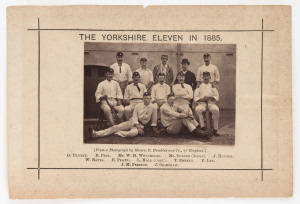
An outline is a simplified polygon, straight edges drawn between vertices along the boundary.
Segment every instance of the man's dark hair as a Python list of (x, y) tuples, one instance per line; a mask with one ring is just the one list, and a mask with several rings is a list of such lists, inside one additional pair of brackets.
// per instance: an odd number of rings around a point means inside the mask
[(169, 97), (174, 97), (176, 96), (172, 93), (167, 95), (167, 99), (171, 98)]

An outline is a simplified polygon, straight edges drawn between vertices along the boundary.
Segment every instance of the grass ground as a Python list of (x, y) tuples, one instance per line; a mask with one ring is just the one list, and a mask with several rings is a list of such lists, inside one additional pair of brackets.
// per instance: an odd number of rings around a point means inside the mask
[[(156, 145), (199, 145), (203, 144), (208, 145), (234, 145), (235, 141), (235, 110), (220, 110), (219, 128), (218, 133), (220, 134), (219, 138), (214, 136), (209, 139), (211, 140), (204, 140), (196, 136), (189, 134), (187, 129), (183, 130), (181, 134), (175, 135), (171, 135), (166, 133), (162, 133), (156, 134), (151, 131), (145, 131), (145, 134), (142, 136), (138, 136), (131, 138), (124, 138), (113, 135), (97, 139), (91, 140), (86, 141), (86, 143), (97, 144), (133, 144)], [(84, 124), (84, 137), (88, 139), (88, 126), (95, 128), (97, 122), (85, 121)]]

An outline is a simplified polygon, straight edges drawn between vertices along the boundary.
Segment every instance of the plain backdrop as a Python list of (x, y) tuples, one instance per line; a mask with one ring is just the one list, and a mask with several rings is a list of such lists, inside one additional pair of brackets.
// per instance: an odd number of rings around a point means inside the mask
[[(299, 37), (300, 1), (285, 0), (257, 0), (253, 1), (247, 0), (229, 0), (225, 1), (219, 0), (199, 0), (195, 1), (189, 0), (167, 0), (163, 1), (159, 0), (149, 0), (144, 1), (138, 0), (114, 1), (104, 0), (106, 1), (86, 0), (51, 0), (53, 1), (45, 0), (41, 1), (35, 0), (0, 0), (0, 41), (1, 45), (0, 58), (0, 106), (1, 119), (0, 128), (1, 133), (0, 136), (0, 203), (23, 203), (27, 204), (54, 203), (100, 203), (116, 203), (129, 204), (141, 203), (145, 204), (150, 203), (170, 203), (174, 204), (181, 203), (198, 203), (202, 202), (206, 204), (217, 203), (241, 203), (245, 204), (250, 203), (270, 203), (274, 204), (281, 203), (300, 203), (300, 181), (299, 177), (300, 171), (299, 165), (300, 145), (299, 133), (300, 133), (299, 119), (300, 107), (300, 91), (298, 90), (300, 87), (300, 74)], [(14, 5), (145, 5), (143, 6), (152, 5), (292, 5), (293, 39), (293, 114), (294, 136), (294, 196), (291, 198), (272, 198), (238, 199), (236, 198), (216, 199), (79, 199), (35, 200), (9, 200), (8, 195), (8, 183), (7, 160), (7, 93), (6, 64), (6, 7)]]

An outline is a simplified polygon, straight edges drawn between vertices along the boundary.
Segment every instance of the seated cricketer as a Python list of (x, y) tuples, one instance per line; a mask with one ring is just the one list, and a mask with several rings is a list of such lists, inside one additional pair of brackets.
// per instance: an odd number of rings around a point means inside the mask
[(151, 102), (151, 96), (149, 92), (147, 92), (143, 94), (143, 103), (140, 103), (136, 105), (133, 112), (133, 116), (130, 119), (130, 120), (111, 127), (107, 129), (99, 131), (93, 131), (90, 126), (89, 131), (92, 140), (93, 139), (100, 137), (104, 137), (113, 134), (117, 135), (121, 137), (133, 137), (139, 135), (137, 134), (143, 135), (144, 133), (144, 126), (148, 125), (150, 122), (153, 129), (154, 133), (158, 133), (157, 128), (157, 110), (153, 104)]
[(165, 74), (163, 73), (159, 73), (158, 76), (159, 83), (154, 85), (152, 88), (151, 95), (152, 99), (152, 103), (157, 105), (157, 108), (160, 108), (163, 104), (167, 102), (167, 97), (169, 93), (170, 95), (170, 87), (169, 85), (165, 83)]
[(105, 80), (98, 84), (97, 91), (96, 89), (95, 95), (96, 101), (97, 103), (101, 102), (101, 107), (108, 121), (110, 127), (111, 126), (116, 125), (112, 115), (111, 110), (107, 102), (111, 105), (114, 110), (117, 111), (117, 116), (120, 118), (121, 122), (123, 117), (124, 111), (124, 107), (120, 104), (122, 104), (122, 99), (123, 97), (122, 92), (120, 88), (119, 83), (114, 80), (112, 80), (114, 75), (114, 70), (111, 68), (109, 68), (106, 73), (106, 80)]
[(140, 78), (140, 74), (138, 72), (134, 72), (132, 76), (133, 82), (126, 87), (124, 95), (124, 104), (126, 105), (124, 111), (124, 113), (126, 120), (129, 120), (132, 115), (133, 110), (136, 105), (143, 102), (143, 94), (148, 91), (147, 90), (144, 84), (139, 83)]
[(193, 116), (193, 115), (192, 111), (189, 106), (190, 104), (190, 100), (193, 99), (193, 91), (191, 86), (185, 83), (184, 84), (185, 76), (183, 72), (179, 72), (177, 75), (178, 82), (179, 83), (172, 86), (172, 90), (174, 94), (175, 98), (175, 100), (174, 104), (183, 110), (183, 112), (189, 114), (192, 118)]
[[(207, 107), (212, 114), (213, 127), (213, 131), (212, 133), (216, 136), (220, 136), (217, 132), (218, 128), (219, 116), (219, 109), (217, 105), (215, 103), (219, 101), (219, 96), (218, 92), (216, 88), (213, 88), (213, 86), (210, 82), (210, 73), (208, 72), (203, 72), (203, 79), (204, 83), (201, 84), (199, 88), (196, 89), (194, 95), (194, 99), (197, 104), (196, 109), (195, 107), (196, 116), (198, 119), (200, 124), (200, 128), (204, 131), (204, 121), (202, 113), (206, 111)], [(208, 105), (206, 105), (206, 102), (208, 102)]]
[(161, 120), (162, 124), (166, 129), (166, 131), (170, 134), (178, 134), (182, 130), (183, 126), (187, 127), (190, 132), (197, 135), (202, 136), (207, 136), (209, 135), (205, 135), (202, 131), (198, 130), (198, 123), (192, 118), (187, 114), (182, 112), (182, 111), (179, 107), (174, 104), (175, 98), (173, 94), (169, 94), (167, 97), (167, 103), (163, 104), (160, 109), (161, 113)]

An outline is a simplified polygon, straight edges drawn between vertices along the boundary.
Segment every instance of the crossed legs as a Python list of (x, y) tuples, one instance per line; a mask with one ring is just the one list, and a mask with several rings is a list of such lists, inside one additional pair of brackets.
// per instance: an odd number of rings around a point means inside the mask
[(114, 134), (115, 134), (122, 137), (133, 137), (137, 135), (138, 135), (138, 131), (136, 127), (133, 125), (132, 121), (128, 121), (124, 122), (106, 129), (98, 131), (92, 131), (92, 138), (103, 137), (108, 136)]

